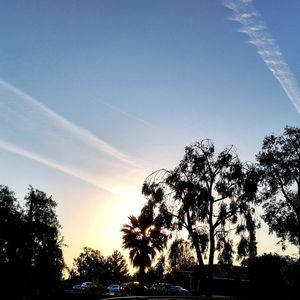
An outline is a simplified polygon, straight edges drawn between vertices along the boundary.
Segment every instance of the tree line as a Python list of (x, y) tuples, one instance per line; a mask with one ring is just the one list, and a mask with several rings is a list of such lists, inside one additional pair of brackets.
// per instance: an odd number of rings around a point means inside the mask
[[(300, 257), (300, 128), (286, 126), (282, 135), (277, 136), (273, 134), (265, 137), (260, 151), (256, 156), (256, 163), (243, 162), (239, 159), (234, 146), (227, 147), (219, 153), (216, 152), (214, 144), (211, 140), (203, 140), (185, 148), (185, 154), (178, 166), (171, 170), (160, 169), (147, 176), (141, 191), (146, 198), (146, 203), (138, 217), (129, 216), (129, 224), (125, 224), (121, 230), (123, 234), (123, 247), (130, 250), (130, 259), (134, 266), (138, 266), (140, 271), (140, 279), (143, 283), (146, 268), (150, 266), (155, 255), (165, 247), (167, 241), (175, 230), (186, 231), (197, 258), (197, 269), (199, 280), (199, 290), (209, 295), (212, 291), (213, 270), (216, 252), (219, 264), (231, 266), (235, 255), (242, 263), (252, 265), (257, 255), (256, 231), (260, 225), (260, 217), (257, 212), (257, 207), (263, 207), (262, 219), (268, 224), (270, 233), (276, 233), (284, 250), (287, 242), (298, 247), (298, 260)], [(238, 243), (234, 245), (233, 235), (238, 236)], [(208, 255), (208, 264), (205, 268), (204, 259)]]
[(130, 279), (130, 276), (127, 263), (124, 257), (120, 251), (116, 250), (110, 255), (106, 258), (102, 255), (100, 250), (93, 249), (89, 247), (84, 247), (82, 252), (80, 253), (78, 257), (74, 259), (73, 267), (69, 271), (69, 276), (68, 281), (71, 285), (74, 284), (78, 284), (84, 282), (92, 282), (99, 287), (103, 287), (103, 288), (111, 283), (126, 282)]
[[(199, 292), (212, 293), (212, 280), (216, 258), (220, 266), (231, 266), (235, 258), (247, 266), (263, 265), (267, 261), (273, 261), (275, 265), (284, 265), (283, 260), (267, 256), (257, 258), (257, 248), (256, 233), (262, 218), (269, 227), (270, 233), (276, 233), (284, 250), (287, 242), (299, 248), (298, 259), (300, 258), (300, 128), (287, 126), (282, 135), (277, 136), (273, 134), (265, 137), (255, 163), (241, 162), (233, 145), (218, 153), (212, 140), (204, 140), (186, 147), (184, 157), (173, 170), (162, 169), (155, 171), (146, 178), (141, 190), (146, 200), (139, 216), (129, 216), (129, 222), (121, 227), (123, 248), (129, 250), (129, 258), (134, 267), (138, 267), (136, 278), (141, 282), (162, 280), (166, 271), (166, 258), (161, 256), (154, 262), (157, 255), (165, 249), (168, 241), (173, 240), (168, 253), (169, 273), (173, 274), (182, 269), (193, 271), (197, 278)], [(56, 292), (62, 281), (62, 271), (66, 268), (63, 257), (63, 238), (60, 232), (61, 228), (55, 211), (57, 203), (43, 192), (30, 186), (27, 194), (21, 202), (8, 187), (0, 185), (0, 273), (1, 295), (3, 299), (21, 298), (27, 295), (47, 295)], [(97, 280), (103, 284), (129, 280), (128, 267), (122, 254), (117, 250), (104, 259), (100, 251), (85, 247), (79, 257), (74, 259), (74, 265), (69, 272), (69, 282)], [(184, 230), (188, 236), (188, 241), (174, 239), (174, 233)], [(258, 214), (257, 207), (264, 209), (262, 215)], [(298, 262), (297, 275), (299, 279), (300, 262)], [(208, 256), (208, 264), (203, 263)]]
[[(88, 281), (89, 282), (93, 282), (93, 284), (104, 291), (106, 286), (110, 284), (119, 284), (134, 281), (138, 281), (140, 278), (140, 273), (139, 271), (133, 274), (130, 274), (127, 262), (124, 256), (119, 250), (115, 250), (112, 254), (106, 257), (102, 255), (100, 250), (93, 249), (88, 247), (84, 247), (82, 252), (74, 260), (72, 268), (68, 269), (68, 278), (66, 282), (70, 288), (73, 285)], [(178, 239), (173, 242), (170, 248), (158, 257), (155, 263), (149, 263), (149, 267), (144, 275), (145, 275), (146, 283), (163, 282), (166, 273), (174, 275), (175, 272), (181, 270), (194, 270), (196, 263), (194, 256), (193, 251), (188, 242), (183, 239)]]

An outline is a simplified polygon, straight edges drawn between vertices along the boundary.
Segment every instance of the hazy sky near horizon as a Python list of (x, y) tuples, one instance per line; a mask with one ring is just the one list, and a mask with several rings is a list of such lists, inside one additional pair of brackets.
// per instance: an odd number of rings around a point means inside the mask
[[(161, 1), (139, 0), (100, 0), (78, 1), (64, 0), (42, 1), (0, 0), (0, 184), (9, 186), (21, 200), (30, 184), (52, 196), (58, 204), (57, 210), (66, 244), (64, 255), (69, 266), (85, 245), (98, 249), (106, 256), (121, 248), (120, 229), (130, 214), (137, 214), (144, 203), (141, 188), (144, 178), (158, 168), (173, 168), (178, 164), (184, 153), (184, 147), (206, 138), (212, 139), (219, 150), (231, 144), (235, 145), (241, 160), (254, 161), (264, 136), (271, 133), (280, 134), (285, 125), (300, 126), (300, 40), (300, 2), (296, 0), (225, 0), (167, 0)], [(269, 236), (264, 226), (258, 236), (259, 252), (280, 251), (276, 238)], [(296, 249), (289, 247), (287, 254), (295, 253)]]

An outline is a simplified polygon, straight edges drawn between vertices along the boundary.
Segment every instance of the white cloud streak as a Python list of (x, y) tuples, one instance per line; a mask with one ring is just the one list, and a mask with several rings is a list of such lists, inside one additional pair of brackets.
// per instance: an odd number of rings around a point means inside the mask
[(140, 118), (128, 113), (128, 112), (125, 111), (120, 109), (117, 107), (109, 103), (101, 101), (101, 103), (102, 103), (106, 106), (115, 111), (119, 112), (119, 113), (124, 115), (129, 118), (139, 122), (147, 126), (151, 126), (151, 124), (143, 119)]
[(107, 189), (107, 186), (101, 186), (98, 181), (95, 180), (91, 178), (88, 178), (86, 174), (82, 174), (77, 170), (73, 168), (69, 167), (57, 162), (48, 159), (42, 156), (25, 149), (22, 148), (0, 139), (0, 148), (1, 148), (8, 151), (18, 155), (35, 161), (60, 171), (89, 183), (101, 188)]
[(52, 121), (60, 126), (65, 128), (71, 131), (75, 134), (79, 136), (83, 139), (89, 144), (93, 145), (96, 148), (109, 154), (117, 159), (127, 163), (131, 163), (125, 155), (117, 150), (116, 149), (87, 130), (80, 127), (72, 123), (61, 116), (32, 97), (9, 83), (5, 81), (0, 79), (0, 87), (1, 87), (7, 90), (26, 101), (33, 107), (37, 110), (42, 112), (46, 114)]
[(250, 37), (249, 42), (250, 43), (256, 46), (258, 55), (260, 56), (271, 72), (278, 81), (299, 114), (300, 114), (300, 91), (295, 78), (287, 63), (285, 61), (279, 46), (267, 30), (265, 23), (261, 20), (260, 13), (255, 8), (252, 3), (252, 0), (223, 0), (223, 5), (232, 11), (232, 14), (229, 19), (238, 22), (243, 26), (238, 30)]
[(34, 98), (4, 80), (0, 80), (0, 148), (35, 161), (80, 179), (84, 181), (111, 192), (118, 192), (125, 186), (131, 186), (136, 179), (138, 174), (142, 174), (146, 171), (121, 152), (89, 131), (78, 126), (67, 120)]
[(85, 171), (77, 168), (73, 166), (69, 166), (62, 163), (51, 160), (41, 155), (37, 154), (18, 146), (11, 144), (8, 142), (0, 139), (0, 148), (10, 152), (29, 159), (64, 173), (81, 180), (94, 186), (99, 188), (110, 192), (116, 194), (125, 194), (127, 190), (131, 188), (130, 185), (125, 183), (123, 184), (114, 180), (114, 178), (107, 176), (96, 176), (91, 173)]

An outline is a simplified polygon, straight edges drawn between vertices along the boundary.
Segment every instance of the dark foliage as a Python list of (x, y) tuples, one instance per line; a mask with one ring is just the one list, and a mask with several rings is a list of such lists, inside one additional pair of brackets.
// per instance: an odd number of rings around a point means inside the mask
[[(62, 252), (62, 238), (60, 234), (60, 226), (55, 211), (56, 203), (52, 198), (47, 196), (44, 192), (37, 190), (30, 186), (29, 191), (25, 198), (25, 203), (22, 207), (15, 197), (14, 193), (4, 186), (0, 186), (0, 271), (3, 299), (20, 298), (23, 296), (47, 295), (53, 293), (58, 289), (61, 279), (64, 264)], [(18, 288), (14, 287), (17, 281)]]
[(253, 165), (241, 163), (232, 146), (225, 148), (221, 153), (216, 153), (214, 145), (210, 140), (205, 140), (185, 148), (185, 154), (179, 165), (173, 170), (158, 170), (146, 178), (143, 188), (143, 193), (148, 199), (148, 203), (157, 207), (160, 217), (165, 221), (164, 226), (171, 230), (176, 229), (180, 230), (186, 228), (196, 253), (199, 267), (199, 273), (204, 281), (205, 275), (203, 256), (208, 250), (209, 256), (208, 278), (211, 282), (215, 251), (219, 251), (219, 260), (224, 264), (232, 264), (233, 247), (230, 237), (230, 229), (233, 225), (237, 229), (236, 233), (240, 236), (243, 242), (239, 245), (238, 255), (240, 258), (249, 255), (256, 256), (256, 245), (255, 230), (257, 226), (254, 217), (254, 212), (253, 202), (257, 192), (258, 175)]
[(250, 265), (249, 268), (250, 290), (252, 295), (261, 299), (266, 299), (266, 297), (270, 297), (269, 299), (280, 297), (284, 298), (284, 295), (286, 295), (286, 288), (284, 278), (283, 269), (285, 265), (285, 261), (280, 256), (276, 255), (268, 254), (263, 255), (255, 258)]
[(170, 272), (171, 273), (176, 273), (179, 271), (192, 271), (196, 266), (195, 257), (193, 252), (191, 243), (182, 239), (175, 239), (171, 245), (170, 246), (168, 260), (169, 258)]
[(262, 203), (264, 210), (263, 218), (269, 226), (270, 232), (275, 232), (281, 241), (283, 248), (285, 248), (285, 242), (288, 241), (298, 247), (299, 251), (299, 259), (300, 257), (300, 128), (287, 126), (281, 136), (270, 135), (265, 137), (261, 152), (257, 155), (257, 159), (260, 165), (263, 176), (263, 190), (261, 194), (260, 203)]
[(124, 224), (121, 230), (123, 234), (122, 238), (123, 240), (123, 248), (130, 250), (129, 254), (130, 260), (134, 267), (139, 267), (139, 280), (142, 286), (144, 281), (145, 271), (146, 268), (151, 266), (152, 261), (156, 255), (157, 251), (162, 251), (167, 241), (167, 236), (164, 232), (161, 224), (163, 219), (154, 216), (153, 205), (146, 205), (142, 210), (140, 215), (138, 217), (132, 216), (129, 217), (130, 224)]
[(125, 282), (129, 280), (129, 276), (128, 267), (125, 259), (121, 253), (117, 250), (116, 250), (108, 257), (107, 257), (105, 265), (106, 276), (106, 280), (108, 284), (111, 283), (118, 283)]
[(99, 289), (104, 285), (106, 286), (112, 283), (126, 282), (130, 278), (126, 261), (122, 254), (116, 250), (111, 255), (106, 258), (102, 255), (100, 251), (88, 247), (84, 247), (83, 252), (81, 252), (77, 258), (74, 258), (74, 263), (72, 268), (69, 273), (68, 283), (70, 287), (73, 285), (84, 282), (92, 282)]
[(103, 256), (100, 251), (88, 247), (84, 247), (83, 252), (81, 252), (77, 258), (74, 258), (74, 266), (69, 277), (73, 277), (73, 280), (77, 280), (77, 282), (93, 282), (97, 281), (101, 282), (105, 276), (105, 260)]
[(145, 283), (152, 284), (156, 282), (163, 282), (164, 280), (164, 275), (166, 267), (164, 254), (163, 256), (162, 254), (158, 259), (155, 265), (148, 268), (147, 272), (145, 275)]

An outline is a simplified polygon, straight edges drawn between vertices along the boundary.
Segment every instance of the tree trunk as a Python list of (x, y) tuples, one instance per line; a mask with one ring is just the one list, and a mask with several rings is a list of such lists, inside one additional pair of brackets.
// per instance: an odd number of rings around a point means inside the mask
[(215, 244), (214, 231), (212, 227), (210, 230), (210, 240), (209, 259), (208, 265), (207, 284), (207, 296), (211, 296), (212, 294), (212, 289), (213, 271), (214, 262)]
[(209, 251), (208, 273), (207, 284), (207, 296), (211, 296), (212, 292), (212, 288), (213, 270), (214, 259), (215, 247), (215, 238), (214, 234), (213, 217), (213, 205), (214, 203), (212, 195), (210, 198), (210, 203), (209, 222), (209, 242), (210, 246)]
[(187, 225), (189, 225), (185, 228), (188, 230), (189, 234), (192, 239), (192, 242), (195, 249), (198, 262), (197, 271), (197, 276), (199, 276), (198, 292), (200, 295), (205, 288), (206, 274), (206, 272), (205, 267), (199, 243), (196, 232), (193, 229), (190, 218), (189, 212), (188, 210), (186, 214), (187, 220)]
[(144, 265), (140, 265), (139, 280), (139, 293), (140, 295), (144, 295), (144, 287), (145, 271), (145, 267)]
[(198, 291), (200, 294), (204, 291), (206, 283), (206, 272), (201, 251), (197, 237), (195, 233), (195, 232), (192, 231), (190, 234), (192, 238), (193, 244), (195, 248), (196, 252), (197, 260), (198, 260), (197, 273), (199, 277)]

